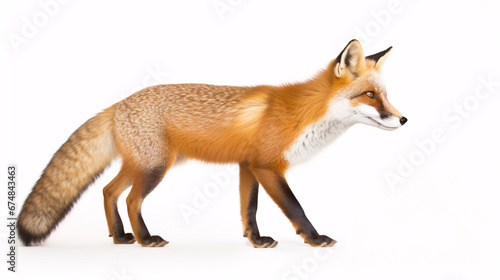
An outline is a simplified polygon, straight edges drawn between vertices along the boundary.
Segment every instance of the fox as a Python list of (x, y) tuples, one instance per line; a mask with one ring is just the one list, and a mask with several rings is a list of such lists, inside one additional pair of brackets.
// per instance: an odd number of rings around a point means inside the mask
[[(315, 247), (331, 247), (337, 242), (326, 235), (320, 235), (306, 216), (304, 211), (285, 179), (285, 173), (289, 167), (311, 157), (354, 125), (360, 123), (386, 130), (394, 130), (404, 125), (408, 120), (389, 103), (381, 75), (382, 67), (392, 47), (378, 53), (365, 57), (361, 44), (354, 39), (322, 70), (313, 77), (305, 81), (280, 85), (228, 86), (201, 84), (169, 84), (147, 87), (114, 104), (87, 121), (73, 133), (54, 155), (26, 199), (18, 218), (18, 238), (27, 246), (42, 244), (71, 209), (82, 194), (116, 158), (121, 158), (122, 164), (119, 173), (103, 188), (104, 206), (109, 233), (115, 244), (131, 244), (137, 242), (144, 247), (162, 247), (169, 243), (160, 236), (150, 234), (141, 214), (142, 203), (161, 181), (172, 166), (189, 159), (220, 164), (239, 164), (240, 208), (244, 235), (255, 248), (274, 248), (279, 243), (271, 237), (260, 235), (256, 220), (259, 186), (263, 188), (291, 222), (297, 234), (308, 244)], [(126, 233), (117, 206), (118, 197), (131, 186), (126, 202), (132, 233)]]

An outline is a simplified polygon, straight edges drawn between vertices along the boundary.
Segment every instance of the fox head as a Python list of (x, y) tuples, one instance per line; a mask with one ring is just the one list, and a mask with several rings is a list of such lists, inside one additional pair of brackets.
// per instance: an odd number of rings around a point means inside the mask
[(342, 119), (347, 120), (352, 123), (361, 123), (377, 127), (386, 130), (393, 130), (398, 128), (405, 124), (407, 120), (395, 107), (390, 104), (387, 98), (387, 93), (381, 78), (381, 69), (392, 47), (373, 55), (365, 57), (360, 43), (356, 40), (352, 40), (329, 66), (328, 71), (331, 75), (334, 95), (332, 104), (336, 109), (337, 113), (342, 113)]

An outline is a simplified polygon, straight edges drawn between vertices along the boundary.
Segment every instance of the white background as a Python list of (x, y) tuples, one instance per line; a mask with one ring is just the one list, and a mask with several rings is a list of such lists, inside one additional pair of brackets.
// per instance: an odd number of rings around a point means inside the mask
[[(500, 135), (499, 84), (487, 91), (482, 85), (481, 79), (500, 81), (499, 4), (493, 1), (382, 1), (180, 1), (72, 1), (52, 7), (49, 16), (39, 1), (3, 1), (1, 7), (1, 125), (0, 130), (2, 183), (0, 211), (5, 222), (7, 165), (16, 164), (18, 168), (18, 207), (22, 203), (52, 155), (74, 130), (91, 116), (138, 89), (151, 84), (189, 82), (236, 85), (277, 84), (305, 80), (327, 65), (353, 37), (360, 39), (367, 55), (395, 46), (385, 64), (384, 77), (391, 101), (410, 121), (394, 133), (360, 125), (354, 127), (316, 157), (287, 171), (287, 179), (316, 229), (339, 241), (331, 250), (313, 248), (305, 245), (284, 216), (262, 190), (260, 194), (258, 218), (261, 233), (275, 238), (279, 243), (276, 249), (254, 249), (242, 235), (239, 211), (238, 176), (227, 167), (191, 162), (173, 169), (143, 205), (143, 214), (150, 231), (172, 242), (163, 248), (142, 248), (138, 245), (113, 245), (107, 231), (101, 189), (117, 174), (119, 163), (115, 163), (86, 193), (43, 246), (18, 248), (18, 273), (8, 273), (5, 261), (0, 266), (2, 279), (316, 279), (499, 279), (500, 247)], [(192, 201), (210, 185), (216, 183), (220, 188), (192, 217), (184, 218), (179, 208), (194, 205)], [(127, 232), (130, 228), (125, 209), (124, 194), (119, 204)], [(1, 226), (1, 256), (6, 254), (6, 226)], [(401, 181), (391, 184), (386, 179), (387, 173), (400, 176)], [(441, 142), (430, 142), (435, 129), (442, 134)], [(225, 12), (216, 11), (214, 4), (232, 7)], [(30, 23), (37, 24), (26, 36), (22, 32)], [(25, 39), (17, 45), (10, 42), (16, 35)], [(465, 104), (462, 115), (455, 110)], [(230, 178), (221, 183), (213, 178)], [(476, 90), (484, 96), (475, 97)]]

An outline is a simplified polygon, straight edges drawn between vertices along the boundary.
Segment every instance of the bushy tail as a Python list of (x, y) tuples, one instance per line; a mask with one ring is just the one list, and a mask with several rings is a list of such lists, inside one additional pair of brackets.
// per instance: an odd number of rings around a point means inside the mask
[(92, 182), (97, 178), (116, 156), (117, 152), (113, 135), (113, 123), (114, 109), (110, 108), (92, 118), (75, 131), (56, 153), (45, 169), (26, 200), (18, 218), (18, 231), (20, 240), (27, 245), (34, 245), (42, 243), (71, 209), (73, 205)]

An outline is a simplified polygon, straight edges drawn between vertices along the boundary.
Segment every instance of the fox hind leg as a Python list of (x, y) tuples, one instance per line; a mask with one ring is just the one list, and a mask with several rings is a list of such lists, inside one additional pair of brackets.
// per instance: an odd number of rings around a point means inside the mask
[(167, 129), (160, 109), (155, 105), (146, 100), (133, 100), (133, 97), (131, 102), (124, 100), (116, 105), (116, 110), (115, 121), (120, 125), (116, 125), (114, 133), (117, 147), (122, 157), (123, 162), (129, 167), (131, 172), (129, 172), (132, 185), (131, 190), (126, 200), (128, 214), (134, 236), (138, 243), (143, 246), (156, 247), (161, 247), (169, 243), (158, 236), (151, 236), (146, 226), (141, 213), (141, 208), (143, 201), (148, 194), (160, 183), (168, 169), (175, 161), (177, 153), (169, 142), (169, 134)]
[(127, 200), (128, 213), (134, 234), (138, 242), (144, 247), (162, 247), (169, 243), (157, 235), (152, 236), (149, 232), (142, 217), (141, 210), (142, 203), (145, 198), (162, 180), (168, 168), (168, 165), (158, 165), (155, 167), (138, 173), (133, 181), (133, 185)]
[(123, 165), (119, 173), (103, 190), (105, 211), (110, 235), (112, 237), (115, 244), (131, 244), (135, 242), (135, 239), (132, 233), (125, 233), (122, 221), (118, 211), (117, 205), (117, 201), (122, 192), (132, 185), (131, 184), (129, 173), (125, 165)]
[(273, 248), (279, 243), (272, 238), (267, 236), (260, 236), (260, 235), (256, 220), (256, 216), (259, 184), (255, 177), (246, 164), (240, 164), (240, 195), (241, 213), (243, 225), (244, 237), (247, 237), (254, 247), (259, 248)]

